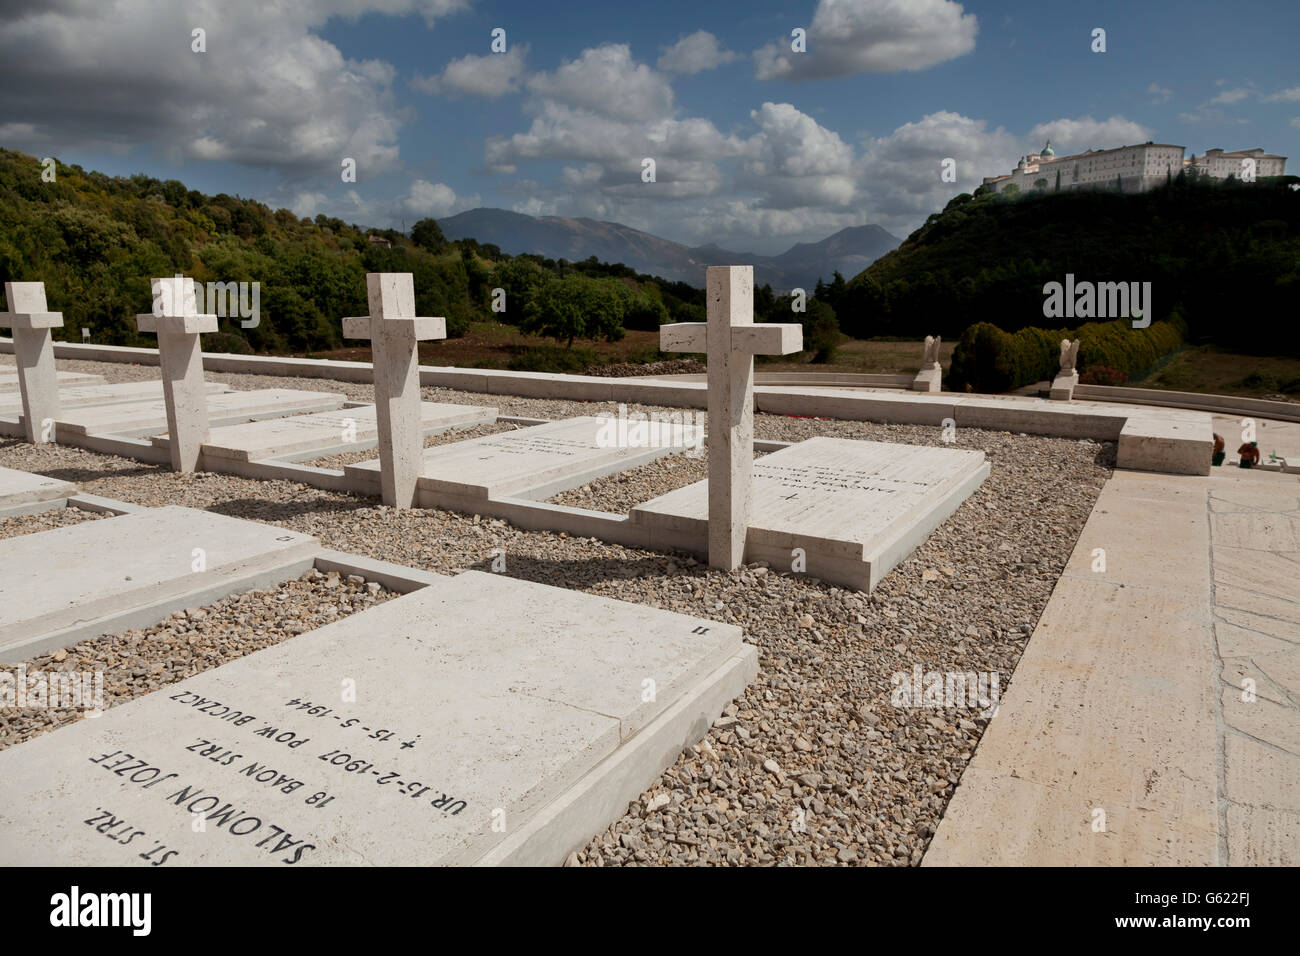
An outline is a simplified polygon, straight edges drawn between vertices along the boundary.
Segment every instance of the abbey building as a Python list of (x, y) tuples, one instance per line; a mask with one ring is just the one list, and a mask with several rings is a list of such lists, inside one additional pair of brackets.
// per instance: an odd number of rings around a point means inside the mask
[(1002, 192), (1013, 186), (1021, 193), (1037, 190), (1051, 191), (1092, 188), (1140, 192), (1164, 184), (1185, 170), (1188, 174), (1222, 179), (1232, 176), (1247, 183), (1261, 177), (1284, 175), (1286, 157), (1265, 153), (1262, 148), (1227, 152), (1221, 149), (1209, 149), (1204, 156), (1185, 156), (1185, 147), (1151, 142), (1056, 157), (1049, 140), (1040, 153), (1024, 156), (1010, 174), (983, 178), (983, 184), (993, 191)]

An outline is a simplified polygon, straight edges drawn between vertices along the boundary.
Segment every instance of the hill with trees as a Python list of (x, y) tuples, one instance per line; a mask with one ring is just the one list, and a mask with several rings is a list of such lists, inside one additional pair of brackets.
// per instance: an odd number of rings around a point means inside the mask
[(854, 337), (942, 335), (951, 341), (976, 322), (988, 322), (1010, 333), (1025, 327), (1066, 328), (1077, 322), (1044, 318), (1044, 284), (1063, 281), (1067, 273), (1084, 282), (1151, 282), (1155, 320), (1183, 317), (1191, 341), (1245, 352), (1300, 353), (1300, 328), (1294, 320), (1300, 285), (1300, 192), (1292, 188), (1300, 178), (1289, 176), (1254, 182), (1188, 180), (1180, 176), (1165, 187), (1136, 195), (1105, 191), (1035, 192), (1013, 198), (984, 192), (958, 195), (895, 249), (843, 285), (819, 292), (836, 311), (842, 331)]
[(504, 255), (497, 247), (468, 238), (449, 242), (434, 219), (417, 221), (408, 237), (393, 229), (368, 229), (320, 214), (311, 220), (239, 196), (202, 194), (177, 181), (140, 175), (117, 177), (58, 163), (53, 181), (44, 181), (40, 162), (22, 153), (0, 149), (0, 280), (45, 282), (50, 309), (64, 313), (64, 327), (54, 331), (60, 341), (80, 340), (80, 328), (89, 328), (94, 342), (121, 345), (153, 345), (154, 336), (137, 334), (134, 317), (151, 309), (150, 278), (184, 273), (199, 282), (259, 282), (260, 322), (245, 329), (237, 316), (221, 319), (220, 332), (203, 337), (205, 350), (297, 355), (342, 347), (341, 317), (367, 314), (366, 272), (412, 272), (418, 314), (446, 316), (448, 337), (463, 336), (474, 322), (502, 321), (570, 345), (574, 339), (620, 338), (624, 328), (656, 329), (661, 322), (704, 320), (704, 290), (639, 274), (622, 264)]

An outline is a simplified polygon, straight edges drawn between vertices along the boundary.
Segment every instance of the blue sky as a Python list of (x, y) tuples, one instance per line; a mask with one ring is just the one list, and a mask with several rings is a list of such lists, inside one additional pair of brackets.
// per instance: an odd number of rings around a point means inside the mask
[[(614, 220), (690, 244), (713, 242), (741, 251), (772, 252), (870, 221), (903, 236), (954, 195), (1009, 167), (1050, 135), (1058, 154), (1152, 139), (1195, 150), (1258, 147), (1289, 156), (1300, 154), (1300, 76), (1293, 44), (1300, 33), (1300, 5), (1288, 0), (1235, 3), (954, 3), (949, 0), (849, 0), (550, 4), (470, 0), (10, 0), (0, 12), (0, 145), (117, 174), (143, 172), (203, 190), (248, 195), (304, 215), (326, 213), (365, 225), (406, 225), (480, 205)], [(807, 30), (807, 53), (792, 53), (790, 30)], [(956, 159), (958, 183), (941, 182), (940, 162)], [(357, 182), (340, 180), (342, 158), (357, 160)], [(490, 52), (493, 29), (505, 29), (506, 53)], [(1105, 29), (1106, 52), (1092, 52), (1094, 28)], [(191, 50), (196, 26), (205, 30), (206, 53)], [(645, 158), (655, 159), (656, 182), (641, 181)]]

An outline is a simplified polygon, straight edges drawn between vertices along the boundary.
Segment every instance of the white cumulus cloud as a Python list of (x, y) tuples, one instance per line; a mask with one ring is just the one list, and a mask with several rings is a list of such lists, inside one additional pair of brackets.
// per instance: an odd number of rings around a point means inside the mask
[(951, 0), (820, 0), (807, 30), (806, 52), (794, 52), (790, 35), (754, 51), (758, 79), (784, 79), (796, 81), (849, 76), (858, 73), (892, 72), (924, 69), (973, 51), (978, 27), (977, 16), (965, 13), (962, 5)]
[(1096, 120), (1089, 115), (1075, 119), (1063, 118), (1036, 125), (1029, 132), (1029, 140), (1036, 144), (1035, 149), (1043, 145), (1037, 141), (1051, 139), (1056, 155), (1064, 155), (1094, 149), (1103, 149), (1142, 143), (1152, 139), (1154, 134), (1150, 128), (1117, 115), (1103, 120)]
[(427, 94), (465, 95), (493, 99), (520, 90), (528, 49), (525, 43), (511, 47), (507, 52), (482, 55), (468, 55), (451, 61), (440, 74), (429, 76), (416, 75), (411, 81), (412, 88)]
[(675, 44), (663, 48), (663, 54), (656, 63), (659, 69), (666, 72), (692, 75), (703, 71), (712, 69), (740, 58), (738, 53), (726, 50), (721, 47), (715, 35), (705, 30), (699, 30), (679, 39)]
[[(180, 5), (171, 0), (60, 0), (60, 2), (0, 5), (0, 113), (15, 131), (30, 126), (30, 132), (8, 144), (20, 148), (49, 140), (84, 149), (126, 150), (148, 146), (175, 162), (190, 158), (239, 162), (301, 176), (337, 169), (342, 157), (353, 157), (365, 175), (395, 166), (398, 160), (398, 133), (404, 119), (392, 100), (393, 66), (381, 60), (350, 59), (317, 33), (332, 17), (356, 18), (364, 14), (419, 15), (428, 23), (468, 6), (463, 0), (328, 0), (272, 4), (261, 0), (197, 0)], [(192, 50), (192, 30), (204, 29), (206, 53)]]
[(402, 204), (405, 211), (417, 216), (439, 218), (480, 205), (480, 199), (477, 194), (461, 197), (450, 187), (442, 183), (431, 183), (422, 179), (417, 179), (412, 184), (409, 191)]
[(533, 75), (526, 80), (529, 91), (541, 99), (562, 102), (600, 115), (623, 120), (645, 120), (669, 115), (673, 111), (674, 95), (668, 79), (645, 64), (635, 62), (628, 44), (606, 44), (584, 50), (577, 59), (563, 63), (557, 70)]

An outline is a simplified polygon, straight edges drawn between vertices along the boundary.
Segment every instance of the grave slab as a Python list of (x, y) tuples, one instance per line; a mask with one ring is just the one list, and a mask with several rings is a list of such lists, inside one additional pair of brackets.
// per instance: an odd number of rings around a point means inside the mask
[[(55, 373), (57, 382), (60, 387), (77, 384), (83, 384), (104, 383), (104, 377), (96, 374), (59, 371)], [(20, 389), (20, 379), (17, 372), (0, 371), (0, 392), (12, 392)]]
[[(338, 393), (273, 388), (242, 391), (227, 391), (208, 394), (206, 404), (210, 423), (228, 423), (259, 416), (289, 415), (297, 412), (326, 410), (340, 407), (346, 398)], [(162, 399), (119, 405), (86, 407), (65, 410), (55, 425), (56, 436), (61, 434), (107, 435), (146, 435), (166, 429), (168, 421), (165, 403)]]
[[(140, 382), (76, 384), (60, 388), (60, 402), (65, 409), (92, 406), (129, 404), (144, 401), (163, 401), (162, 385), (158, 380)], [(20, 418), (22, 414), (21, 398), (17, 394), (0, 393), (0, 418)], [(209, 395), (233, 391), (230, 386), (216, 382), (207, 382), (205, 387)]]
[(42, 475), (6, 468), (0, 468), (0, 517), (32, 510), (42, 510), (40, 506), (60, 501), (77, 492), (76, 484)]
[[(263, 420), (213, 428), (202, 450), (205, 456), (244, 461), (252, 461), (318, 451), (354, 443), (375, 441), (379, 435), (375, 405), (362, 405), (328, 412)], [(465, 427), (495, 421), (497, 408), (444, 403), (422, 402), (420, 406), (420, 426), (423, 434), (431, 434), (454, 427)], [(167, 438), (155, 436), (151, 442), (166, 448)]]
[[(793, 548), (803, 548), (809, 575), (871, 591), (890, 569), (906, 557), (981, 484), (990, 472), (983, 452), (817, 437), (782, 449), (754, 462), (754, 494), (745, 561), (767, 560), (777, 569), (791, 569)], [(630, 522), (648, 530), (651, 547), (704, 553), (708, 540), (708, 480), (683, 487), (630, 510)]]
[[(615, 418), (577, 417), (425, 449), (417, 486), (417, 503), (435, 506), (445, 498), (474, 499), (506, 496), (538, 499), (581, 484), (605, 474), (637, 466), (674, 451), (682, 451), (702, 440), (698, 426), (657, 422), (645, 422), (645, 431), (621, 442)], [(366, 487), (377, 488), (379, 461), (374, 460), (346, 466), (345, 475)]]
[[(734, 626), (471, 570), (219, 667), (0, 753), (0, 864), (154, 865), (461, 865), (477, 863), (557, 863), (610, 822), (687, 746), (698, 741), (726, 702), (756, 671), (756, 651)], [(356, 680), (356, 702), (338, 704), (340, 674)], [(605, 793), (620, 803), (592, 814), (591, 793)]]
[(179, 608), (200, 603), (191, 596), (226, 587), (226, 594), (242, 584), (252, 588), (255, 581), (281, 580), (301, 564), (304, 571), (320, 548), (315, 538), (280, 528), (192, 509), (171, 506), (0, 540), (0, 661), (22, 660), (40, 652), (113, 630), (114, 626), (148, 626)]

